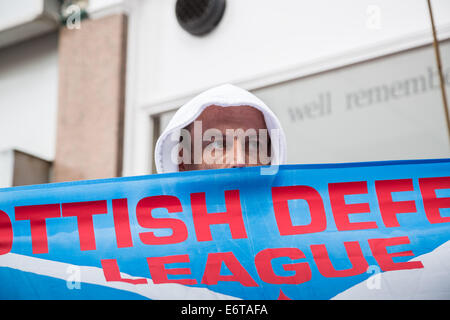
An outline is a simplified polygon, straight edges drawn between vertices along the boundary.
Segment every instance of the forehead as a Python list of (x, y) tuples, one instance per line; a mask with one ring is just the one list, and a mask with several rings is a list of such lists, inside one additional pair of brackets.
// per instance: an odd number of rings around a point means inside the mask
[(236, 128), (241, 128), (245, 130), (250, 128), (257, 129), (267, 129), (263, 113), (254, 107), (248, 106), (235, 106), (223, 107), (212, 105), (204, 109), (202, 113), (197, 117), (196, 121), (202, 121), (202, 127), (204, 131), (210, 128), (216, 128), (220, 130)]

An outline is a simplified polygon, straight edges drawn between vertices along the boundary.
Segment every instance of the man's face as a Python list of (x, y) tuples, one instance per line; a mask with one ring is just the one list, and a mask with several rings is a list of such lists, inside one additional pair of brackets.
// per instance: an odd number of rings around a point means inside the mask
[[(188, 147), (191, 152), (191, 161), (184, 161), (179, 166), (179, 171), (184, 171), (227, 168), (249, 166), (257, 166), (270, 164), (270, 159), (266, 160), (270, 155), (270, 137), (267, 131), (267, 127), (262, 112), (250, 106), (240, 106), (222, 107), (213, 105), (206, 108), (198, 117), (195, 121), (185, 128), (190, 135), (191, 141), (186, 140), (184, 146), (180, 151), (181, 157)], [(199, 156), (195, 162), (195, 152), (201, 152), (201, 160)]]

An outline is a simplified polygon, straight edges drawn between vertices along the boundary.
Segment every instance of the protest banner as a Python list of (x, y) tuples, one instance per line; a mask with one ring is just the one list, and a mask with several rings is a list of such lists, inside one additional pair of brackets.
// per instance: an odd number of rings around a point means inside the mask
[(0, 299), (258, 299), (265, 300), (288, 299), (450, 299), (450, 159), (337, 164), (297, 165), (281, 165), (276, 175), (261, 175), (258, 167), (198, 171), (8, 188), (0, 190)]

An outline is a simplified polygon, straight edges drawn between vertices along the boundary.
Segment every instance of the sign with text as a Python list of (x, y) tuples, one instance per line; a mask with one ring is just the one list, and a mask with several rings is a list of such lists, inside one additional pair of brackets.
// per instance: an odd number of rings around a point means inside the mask
[[(445, 115), (440, 89), (439, 73), (435, 61), (433, 46), (431, 44), (331, 70), (278, 83), (253, 90), (251, 91), (272, 109), (279, 119), (286, 134), (287, 144), (296, 147), (289, 150), (287, 163), (318, 163), (360, 161), (379, 161), (399, 159), (449, 158), (450, 152)], [(450, 42), (448, 38), (440, 44), (442, 55), (442, 67), (447, 93), (450, 89)]]
[(423, 299), (450, 298), (450, 159), (336, 164), (280, 166), (276, 175), (261, 175), (258, 167), (211, 170), (0, 189), (0, 299), (310, 299), (419, 298)]

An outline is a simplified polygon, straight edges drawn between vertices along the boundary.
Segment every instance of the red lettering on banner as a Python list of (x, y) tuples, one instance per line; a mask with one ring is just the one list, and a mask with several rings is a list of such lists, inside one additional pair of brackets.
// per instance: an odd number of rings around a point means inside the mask
[(446, 208), (450, 208), (450, 197), (436, 197), (436, 189), (450, 189), (450, 177), (437, 177), (435, 178), (419, 178), (419, 184), (423, 200), (424, 207), (427, 218), (431, 224), (439, 223), (443, 223), (450, 222), (450, 216), (446, 217), (442, 217), (439, 210)]
[(31, 236), (32, 244), (32, 250), (33, 254), (48, 253), (48, 243), (47, 239), (46, 218), (59, 218), (61, 215), (60, 204), (44, 204), (46, 205), (41, 205), (21, 206), (15, 207), (15, 218), (17, 221), (28, 220), (30, 221)]
[(167, 228), (172, 230), (172, 234), (168, 236), (155, 236), (153, 232), (142, 232), (138, 235), (143, 243), (149, 245), (159, 245), (179, 243), (185, 241), (188, 237), (188, 232), (186, 226), (183, 221), (173, 218), (154, 218), (151, 213), (153, 209), (162, 208), (166, 209), (169, 213), (182, 212), (183, 210), (180, 200), (176, 196), (163, 195), (155, 196), (145, 198), (139, 201), (136, 208), (136, 217), (140, 226), (146, 228)]
[(280, 288), (280, 293), (277, 299), (278, 300), (293, 300), (288, 297), (288, 295), (287, 297), (281, 289)]
[(376, 222), (350, 222), (349, 217), (350, 214), (365, 213), (370, 213), (370, 207), (368, 203), (360, 203), (346, 204), (345, 199), (345, 195), (364, 194), (368, 194), (367, 181), (359, 181), (356, 182), (330, 183), (328, 186), (331, 206), (337, 229), (340, 231), (367, 229), (376, 229), (377, 227)]
[(374, 257), (377, 261), (380, 267), (384, 271), (398, 270), (407, 269), (412, 269), (423, 268), (423, 264), (419, 261), (399, 262), (394, 262), (392, 258), (397, 257), (414, 256), (412, 251), (407, 251), (391, 253), (388, 253), (386, 247), (391, 246), (406, 244), (410, 243), (408, 236), (399, 237), (382, 239), (369, 239), (368, 242)]
[(392, 192), (414, 191), (413, 183), (412, 179), (403, 179), (399, 180), (389, 180), (375, 181), (375, 185), (380, 211), (381, 215), (384, 223), (386, 227), (398, 227), (400, 226), (396, 216), (399, 213), (409, 213), (416, 212), (416, 207), (414, 201), (393, 201), (392, 196)]
[(349, 259), (352, 266), (352, 268), (344, 270), (336, 270), (331, 262), (330, 258), (325, 245), (324, 244), (316, 245), (311, 245), (311, 250), (315, 261), (319, 271), (323, 276), (328, 277), (348, 277), (358, 275), (366, 272), (369, 266), (363, 254), (360, 246), (358, 241), (352, 241), (348, 242), (343, 242)]
[(154, 284), (167, 283), (176, 283), (186, 285), (194, 285), (198, 282), (194, 279), (168, 279), (167, 275), (191, 275), (191, 272), (189, 268), (178, 268), (166, 269), (164, 264), (177, 263), (190, 263), (189, 255), (185, 254), (183, 255), (179, 255), (160, 257), (155, 257), (147, 258), (148, 263), (150, 272)]
[[(319, 193), (314, 188), (307, 186), (285, 186), (281, 187), (272, 187), (272, 197), (275, 216), (279, 232), (281, 236), (300, 234), (320, 232), (325, 230), (327, 224), (325, 211), (322, 199)], [(308, 204), (310, 213), (311, 221), (308, 225), (294, 225), (293, 226), (288, 204), (288, 200), (296, 200), (299, 199), (304, 199)]]
[(225, 202), (227, 210), (228, 211), (216, 213), (208, 213), (206, 203), (205, 192), (191, 194), (191, 205), (195, 230), (198, 241), (212, 241), (212, 236), (210, 226), (214, 224), (228, 224), (231, 232), (232, 239), (247, 238), (247, 235), (244, 223), (241, 207), (239, 194), (239, 190), (229, 190), (225, 192)]
[(116, 281), (128, 283), (136, 285), (139, 284), (147, 284), (147, 280), (144, 278), (140, 278), (130, 279), (122, 278), (116, 259), (102, 259), (101, 262), (105, 279), (107, 282)]
[(263, 282), (274, 284), (300, 284), (311, 280), (312, 275), (311, 270), (307, 262), (283, 264), (283, 269), (286, 271), (295, 271), (295, 274), (291, 276), (280, 276), (274, 273), (271, 262), (274, 259), (282, 257), (287, 257), (292, 260), (302, 259), (306, 257), (301, 250), (297, 248), (272, 248), (261, 250), (255, 257), (255, 264), (258, 274)]
[[(230, 282), (233, 281), (240, 282), (243, 286), (248, 287), (254, 287), (258, 286), (257, 284), (246, 270), (240, 263), (237, 259), (232, 252), (220, 252), (216, 253), (209, 253), (208, 255), (204, 273), (201, 284), (216, 285), (220, 281)], [(222, 275), (220, 274), (222, 262), (226, 265), (232, 274), (230, 275)]]
[(0, 255), (2, 255), (10, 252), (12, 248), (13, 240), (13, 231), (11, 222), (9, 217), (5, 212), (0, 210)]
[(114, 221), (115, 230), (117, 245), (118, 248), (131, 247), (133, 246), (132, 237), (130, 227), (129, 214), (128, 212), (127, 199), (112, 199), (112, 205)]
[(107, 214), (107, 204), (106, 200), (102, 200), (98, 201), (77, 202), (71, 203), (62, 203), (62, 217), (77, 217), (77, 221), (80, 243), (80, 251), (92, 250), (96, 249), (95, 237), (93, 221), (93, 215), (102, 214)]

